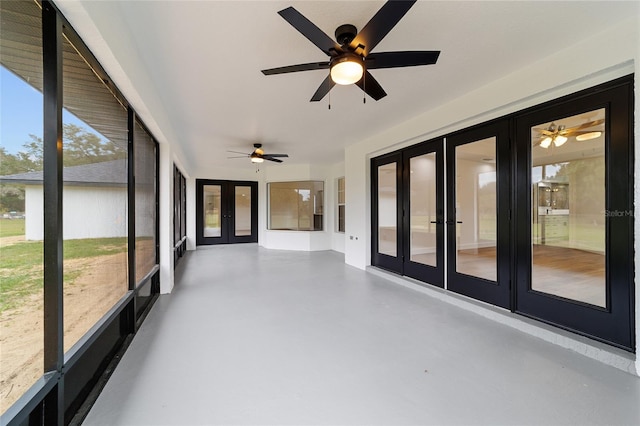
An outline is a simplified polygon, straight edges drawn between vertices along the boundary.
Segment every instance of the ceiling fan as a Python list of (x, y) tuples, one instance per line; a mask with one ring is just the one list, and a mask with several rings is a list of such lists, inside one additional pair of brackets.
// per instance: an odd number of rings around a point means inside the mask
[(545, 129), (535, 129), (539, 134), (539, 140), (533, 145), (545, 148), (551, 147), (552, 142), (554, 146), (558, 147), (562, 145), (567, 141), (569, 137), (575, 137), (577, 141), (584, 141), (596, 138), (602, 135), (602, 130), (589, 129), (604, 124), (604, 119), (600, 119), (598, 120), (590, 121), (574, 127), (568, 128), (563, 125), (557, 125), (553, 122)]
[(250, 158), (252, 163), (261, 163), (265, 160), (280, 163), (284, 162), (278, 158), (288, 158), (288, 154), (268, 154), (263, 151), (261, 143), (256, 143), (253, 145), (255, 149), (252, 153), (246, 154), (241, 152), (233, 151), (226, 151), (230, 153), (242, 154), (241, 156), (231, 157), (227, 158)]
[(374, 69), (404, 67), (435, 64), (441, 51), (403, 51), (374, 53), (370, 53), (408, 11), (416, 1), (387, 1), (359, 33), (354, 25), (348, 24), (341, 25), (335, 30), (336, 42), (294, 8), (289, 7), (278, 12), (281, 16), (329, 57), (329, 61), (301, 64), (262, 70), (263, 74), (270, 75), (313, 70), (329, 69), (330, 73), (320, 85), (310, 100), (312, 102), (320, 101), (336, 84), (346, 85), (355, 84), (376, 101), (386, 96), (386, 92), (368, 71)]

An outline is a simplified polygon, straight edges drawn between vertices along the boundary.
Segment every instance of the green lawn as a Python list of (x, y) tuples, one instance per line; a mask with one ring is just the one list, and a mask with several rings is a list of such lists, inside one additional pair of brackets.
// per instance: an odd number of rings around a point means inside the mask
[[(33, 242), (27, 241), (5, 246), (0, 246), (0, 312), (10, 308), (19, 306), (26, 296), (42, 291), (43, 283), (43, 245), (42, 241)], [(127, 250), (127, 238), (102, 238), (98, 239), (92, 239), (70, 240), (64, 241), (64, 259), (70, 259), (89, 258), (119, 253)], [(65, 284), (72, 284), (74, 279), (79, 276), (80, 271), (67, 270), (64, 274)]]
[(0, 219), (0, 238), (2, 237), (17, 236), (25, 234), (25, 219)]

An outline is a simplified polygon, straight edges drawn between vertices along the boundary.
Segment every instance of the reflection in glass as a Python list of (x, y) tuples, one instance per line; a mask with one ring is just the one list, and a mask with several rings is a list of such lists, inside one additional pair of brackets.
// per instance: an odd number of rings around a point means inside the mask
[(247, 186), (235, 186), (235, 236), (251, 236), (251, 187)]
[(395, 257), (397, 254), (397, 187), (396, 183), (397, 175), (397, 164), (393, 162), (378, 167), (378, 252), (384, 254)]
[(203, 185), (203, 207), (204, 211), (203, 218), (204, 218), (203, 229), (204, 237), (221, 237), (221, 185)]
[(338, 210), (337, 231), (343, 233), (345, 232), (345, 210), (346, 198), (345, 183), (345, 179), (346, 178), (342, 177), (338, 179)]
[(269, 207), (268, 220), (268, 230), (313, 231), (321, 231), (323, 227), (324, 181), (295, 181), (293, 182), (273, 182), (268, 184)]
[(410, 227), (411, 231), (410, 240), (410, 260), (419, 263), (436, 267), (436, 172), (435, 167), (436, 153), (430, 153), (410, 158)]
[(532, 150), (531, 176), (532, 180), (532, 289), (543, 292), (599, 306), (606, 307), (605, 252), (605, 159), (604, 155), (605, 139), (605, 108), (533, 126), (531, 130)]
[(63, 168), (64, 298), (64, 347), (66, 352), (124, 296), (128, 290), (127, 168), (128, 120), (127, 108), (121, 104), (71, 43), (64, 37), (63, 42)]
[(0, 167), (0, 307), (0, 414), (2, 414), (43, 375), (44, 318), (43, 303), (43, 189), (42, 178), (43, 138), (42, 53), (41, 10), (34, 1), (0, 1), (0, 84), (2, 93), (0, 97)]
[(155, 236), (156, 222), (156, 201), (155, 197), (156, 167), (155, 142), (136, 119), (134, 130), (135, 186), (135, 235), (136, 284), (140, 284), (140, 280), (146, 276), (156, 264), (156, 240)]
[(493, 281), (497, 281), (497, 259), (496, 254), (497, 232), (496, 144), (496, 138), (494, 137), (458, 146), (455, 150), (456, 169), (456, 185), (455, 189), (456, 205), (456, 268), (457, 272)]

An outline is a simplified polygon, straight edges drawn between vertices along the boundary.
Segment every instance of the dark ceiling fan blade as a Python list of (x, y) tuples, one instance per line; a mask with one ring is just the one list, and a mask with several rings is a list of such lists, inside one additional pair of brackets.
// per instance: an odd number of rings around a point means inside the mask
[(270, 154), (265, 153), (264, 155), (263, 153), (263, 157), (275, 157), (288, 158), (288, 154), (274, 154), (268, 153)]
[(360, 45), (364, 46), (363, 56), (367, 56), (375, 47), (403, 17), (417, 0), (410, 1), (387, 1), (380, 9), (362, 29), (350, 43), (350, 47), (355, 50)]
[(415, 66), (426, 65), (431, 65), (436, 63), (440, 53), (440, 51), (402, 51), (398, 52), (389, 52), (373, 53), (366, 57), (365, 62), (366, 69), (376, 69)]
[(264, 70), (260, 71), (265, 75), (271, 75), (313, 70), (326, 69), (330, 68), (330, 63), (326, 61), (324, 62), (320, 62), (301, 64), (281, 67)]
[(386, 96), (387, 94), (374, 77), (366, 70), (363, 78), (356, 83), (355, 84), (359, 87), (375, 100), (377, 101)]
[(334, 87), (336, 83), (331, 79), (330, 75), (328, 75), (318, 88), (312, 97), (310, 101), (315, 102), (322, 100), (325, 95)]
[(227, 150), (227, 153), (229, 153), (242, 154), (246, 156), (251, 155), (246, 153), (234, 151), (230, 150)]
[(275, 162), (280, 163), (284, 162), (281, 160), (276, 158), (272, 158), (269, 156), (264, 155), (261, 157), (265, 160)]
[(293, 7), (289, 7), (278, 12), (282, 17), (315, 45), (328, 55), (332, 57), (332, 49), (337, 53), (342, 53), (342, 49), (336, 42), (309, 20), (305, 17)]
[(244, 155), (242, 156), (237, 156), (227, 157), (227, 159), (232, 159), (243, 158), (247, 158), (250, 156), (248, 155)]

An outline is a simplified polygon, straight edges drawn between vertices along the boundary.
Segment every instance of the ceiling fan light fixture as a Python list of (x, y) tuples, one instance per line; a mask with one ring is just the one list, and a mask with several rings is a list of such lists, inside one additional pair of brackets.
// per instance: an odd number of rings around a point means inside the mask
[(254, 153), (252, 154), (251, 155), (251, 162), (254, 163), (260, 163), (264, 162), (264, 159), (260, 156)]
[(600, 137), (603, 133), (599, 131), (595, 131), (576, 136), (576, 140), (579, 141), (584, 141), (594, 139)]
[(330, 71), (331, 78), (336, 84), (345, 85), (356, 83), (362, 78), (364, 71), (363, 61), (361, 57), (355, 54), (350, 53), (346, 53), (334, 59), (331, 64)]
[(548, 148), (550, 145), (552, 141), (552, 138), (550, 137), (545, 137), (540, 143), (540, 147), (544, 148)]
[(566, 142), (567, 142), (568, 138), (564, 136), (560, 135), (559, 135), (555, 137), (554, 142), (555, 146), (558, 147), (562, 145)]

